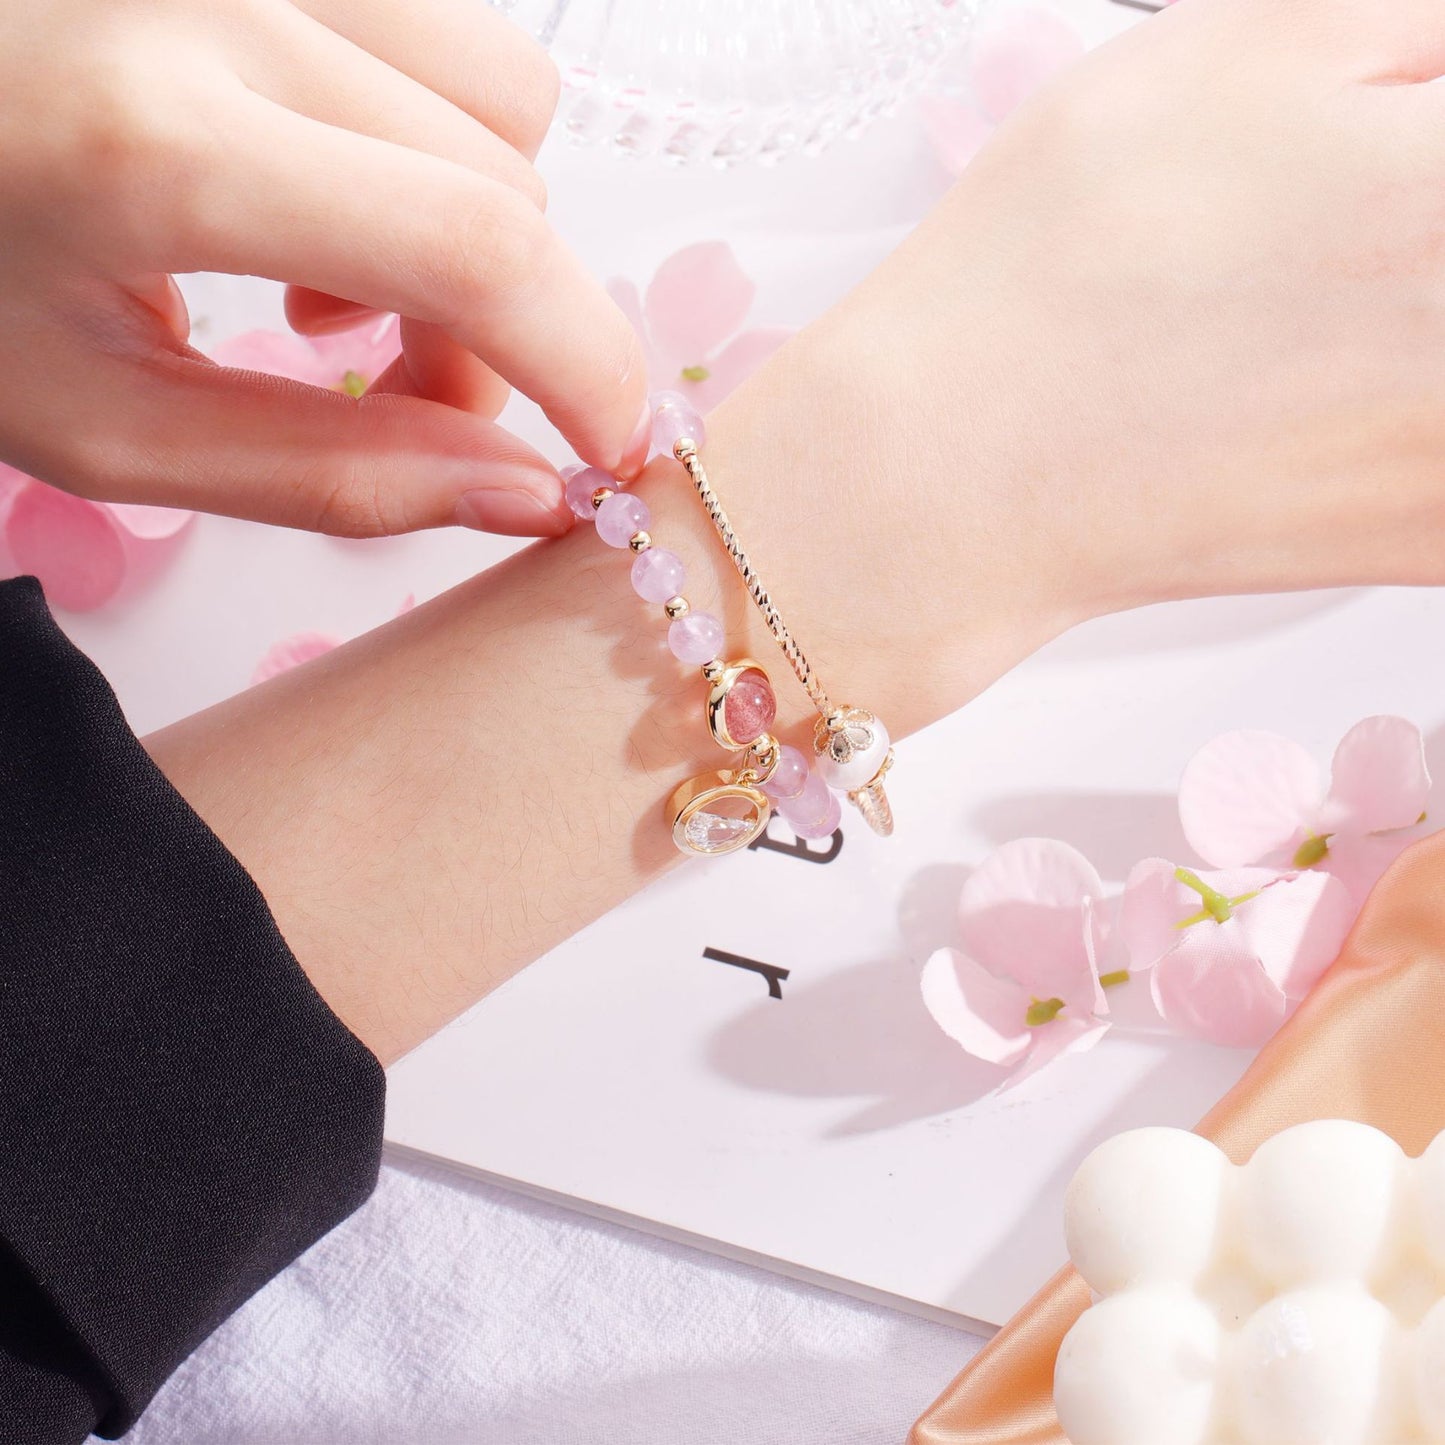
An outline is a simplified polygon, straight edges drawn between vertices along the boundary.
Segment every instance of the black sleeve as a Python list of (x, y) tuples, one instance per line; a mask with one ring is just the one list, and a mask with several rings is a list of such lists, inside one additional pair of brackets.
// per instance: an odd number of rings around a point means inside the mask
[(370, 1194), (379, 1160), (385, 1082), (377, 1060), (331, 1013), (290, 953), (253, 881), (164, 778), (132, 735), (107, 684), (53, 623), (33, 579), (0, 583), (0, 1440), (6, 1445), (73, 1445), (94, 1431), (112, 1439), (128, 1429), (168, 1375), (218, 1323)]

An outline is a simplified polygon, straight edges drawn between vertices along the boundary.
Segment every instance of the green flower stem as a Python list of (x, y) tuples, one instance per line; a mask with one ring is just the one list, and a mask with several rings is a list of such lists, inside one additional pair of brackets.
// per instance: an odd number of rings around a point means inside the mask
[(1231, 899), (1206, 884), (1191, 870), (1181, 867), (1174, 872), (1176, 880), (1199, 895), (1204, 905), (1202, 910), (1178, 923), (1176, 927), (1181, 930), (1202, 922), (1211, 921), (1223, 924), (1233, 916), (1234, 909), (1258, 896), (1258, 890)]

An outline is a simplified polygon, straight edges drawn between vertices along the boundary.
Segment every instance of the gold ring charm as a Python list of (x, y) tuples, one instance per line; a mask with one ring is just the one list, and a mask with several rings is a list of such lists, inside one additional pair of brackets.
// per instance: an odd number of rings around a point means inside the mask
[(748, 657), (711, 666), (706, 674), (710, 686), (706, 702), (706, 720), (711, 736), (718, 745), (731, 752), (743, 751), (768, 736), (776, 716), (776, 700), (767, 674), (760, 664)]
[(739, 774), (724, 770), (697, 776), (678, 787), (669, 799), (668, 808), (674, 842), (683, 853), (704, 856), (719, 856), (744, 849), (765, 831), (771, 812), (771, 804), (766, 795), (750, 783), (738, 781)]

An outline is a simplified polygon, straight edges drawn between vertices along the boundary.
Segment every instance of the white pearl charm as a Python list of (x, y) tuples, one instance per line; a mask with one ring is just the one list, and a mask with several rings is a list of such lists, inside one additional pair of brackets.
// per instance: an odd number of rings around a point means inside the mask
[(886, 727), (875, 717), (866, 724), (873, 740), (864, 747), (851, 749), (846, 761), (840, 761), (833, 750), (826, 746), (819, 750), (816, 762), (817, 771), (831, 789), (841, 792), (852, 792), (865, 786), (872, 781), (882, 767), (890, 749), (890, 739)]

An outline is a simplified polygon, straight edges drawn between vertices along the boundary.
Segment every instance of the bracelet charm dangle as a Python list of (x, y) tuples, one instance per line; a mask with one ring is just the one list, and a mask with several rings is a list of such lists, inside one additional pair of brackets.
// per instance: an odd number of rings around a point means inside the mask
[(881, 720), (865, 709), (842, 706), (820, 720), (815, 729), (814, 744), (817, 771), (831, 788), (845, 793), (875, 833), (887, 837), (893, 832), (893, 818), (883, 781), (894, 760), (889, 735)]
[(680, 785), (669, 798), (668, 809), (674, 842), (682, 852), (712, 858), (744, 849), (765, 831), (771, 814), (771, 801), (757, 786), (743, 780), (751, 774), (747, 768), (737, 772), (722, 770), (697, 776)]

